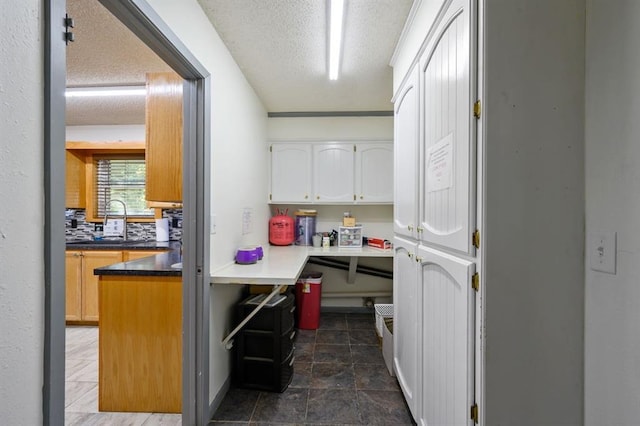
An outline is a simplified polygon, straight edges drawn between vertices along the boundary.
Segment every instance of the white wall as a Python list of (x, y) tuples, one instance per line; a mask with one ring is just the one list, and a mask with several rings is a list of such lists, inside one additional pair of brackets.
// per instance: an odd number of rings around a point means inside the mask
[[(211, 270), (233, 261), (235, 248), (249, 240), (261, 244), (267, 243), (267, 226), (270, 215), (265, 197), (267, 190), (265, 176), (267, 167), (266, 132), (266, 111), (196, 1), (149, 0), (149, 3), (202, 64), (209, 70), (212, 76), (211, 101), (212, 110), (211, 123), (212, 160), (211, 165), (211, 212), (216, 215), (216, 234), (211, 237)], [(239, 289), (231, 286), (218, 285), (212, 287), (211, 303), (210, 362), (210, 400), (214, 399), (230, 373), (231, 355), (220, 343), (226, 333), (231, 330), (233, 305), (240, 296)], [(253, 233), (242, 238), (241, 215), (244, 207), (252, 208), (254, 218)]]
[[(0, 55), (2, 59), (0, 78), (0, 133), (2, 137), (0, 144), (0, 235), (0, 418), (3, 424), (24, 424), (34, 425), (42, 423), (43, 352), (44, 318), (44, 277), (43, 224), (44, 220), (43, 155), (43, 29), (41, 20), (44, 15), (43, 2), (35, 0), (24, 0), (3, 8), (1, 21), (4, 35), (0, 39)], [(21, 34), (17, 38), (10, 34)]]
[(93, 142), (110, 141), (121, 141), (125, 142), (136, 141), (145, 141), (146, 136), (144, 125), (87, 125), (83, 126), (67, 126), (66, 131), (66, 141), (89, 141)]
[(629, 425), (638, 423), (640, 386), (640, 311), (639, 306), (640, 294), (640, 168), (640, 52), (637, 47), (640, 36), (640, 2), (632, 0), (587, 0), (586, 51), (586, 232), (617, 231), (617, 271), (615, 275), (590, 270), (589, 262), (589, 246), (587, 246), (586, 271), (585, 370), (585, 425)]

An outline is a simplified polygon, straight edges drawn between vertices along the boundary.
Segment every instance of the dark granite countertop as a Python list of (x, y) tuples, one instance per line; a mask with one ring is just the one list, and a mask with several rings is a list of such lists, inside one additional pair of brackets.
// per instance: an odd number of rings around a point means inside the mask
[(103, 240), (88, 240), (66, 241), (66, 250), (155, 250), (178, 249), (180, 244), (179, 241), (172, 241), (162, 242), (142, 240), (130, 240), (124, 241), (120, 239), (109, 240), (108, 238)]
[[(94, 275), (117, 275), (140, 276), (182, 276), (181, 258), (179, 248), (168, 252), (162, 252), (156, 255), (130, 261), (118, 263), (94, 269)], [(171, 267), (175, 265), (179, 267)]]

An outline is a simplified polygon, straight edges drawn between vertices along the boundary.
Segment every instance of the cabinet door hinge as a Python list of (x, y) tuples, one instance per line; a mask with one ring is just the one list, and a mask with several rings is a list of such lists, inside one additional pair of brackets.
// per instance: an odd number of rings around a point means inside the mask
[(65, 17), (63, 21), (65, 27), (64, 38), (65, 44), (67, 45), (71, 42), (75, 42), (74, 33), (70, 30), (75, 27), (74, 26), (74, 21), (72, 17), (65, 13)]
[(477, 249), (481, 248), (480, 247), (480, 235), (479, 230), (475, 230), (472, 235), (472, 245)]
[(476, 424), (480, 423), (479, 422), (479, 411), (478, 406), (475, 402), (471, 407), (470, 412), (470, 417), (474, 422)]
[(479, 291), (480, 287), (480, 278), (478, 273), (474, 273), (474, 274), (472, 277), (472, 288), (477, 292)]
[(481, 104), (480, 100), (478, 100), (474, 103), (473, 108), (473, 114), (476, 119), (479, 119), (481, 115)]

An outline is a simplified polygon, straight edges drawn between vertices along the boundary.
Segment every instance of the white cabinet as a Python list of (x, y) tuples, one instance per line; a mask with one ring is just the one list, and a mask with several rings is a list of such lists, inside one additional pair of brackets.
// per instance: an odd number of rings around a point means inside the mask
[(473, 424), (469, 417), (469, 409), (474, 403), (474, 374), (475, 354), (474, 350), (475, 294), (471, 284), (475, 266), (473, 262), (424, 246), (418, 246), (416, 261), (418, 268), (418, 296), (419, 310), (417, 394), (419, 398), (416, 405), (417, 413), (417, 423), (423, 425), (460, 425)]
[(394, 155), (392, 142), (340, 142), (273, 142), (270, 147), (270, 187), (269, 202), (280, 204), (286, 203), (301, 204), (391, 204), (393, 200), (393, 161)]
[(396, 234), (418, 239), (417, 227), (418, 205), (418, 181), (419, 143), (420, 130), (419, 125), (419, 75), (417, 66), (411, 71), (407, 80), (399, 91), (399, 95), (396, 101), (394, 110), (395, 156), (397, 160), (394, 169), (394, 230)]
[(357, 203), (389, 203), (393, 202), (394, 177), (393, 174), (393, 145), (389, 143), (357, 143), (355, 146), (355, 191)]
[(311, 180), (312, 158), (312, 150), (310, 144), (300, 143), (273, 143), (270, 147), (271, 160), (270, 165), (270, 190), (269, 201), (273, 203), (307, 203), (311, 202)]
[(394, 246), (393, 305), (401, 309), (394, 309), (393, 333), (394, 339), (393, 363), (396, 376), (408, 406), (414, 418), (419, 418), (416, 405), (420, 399), (417, 394), (418, 388), (418, 324), (419, 320), (418, 275), (418, 264), (415, 260), (417, 253), (417, 243), (395, 237)]
[(319, 203), (345, 203), (354, 201), (354, 144), (326, 143), (313, 145), (313, 178), (314, 202)]

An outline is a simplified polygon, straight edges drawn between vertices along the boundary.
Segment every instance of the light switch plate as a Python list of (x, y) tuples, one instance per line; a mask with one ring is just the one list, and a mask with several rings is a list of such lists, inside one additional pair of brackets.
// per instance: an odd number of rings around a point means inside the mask
[(617, 236), (616, 232), (601, 232), (593, 232), (589, 234), (588, 248), (590, 268), (595, 271), (599, 271), (612, 274), (616, 274), (616, 240)]

